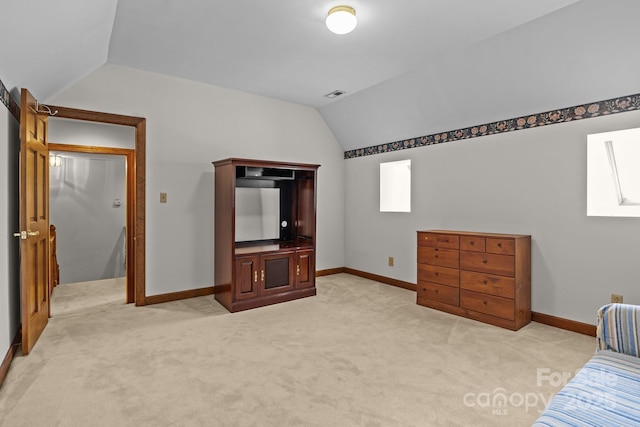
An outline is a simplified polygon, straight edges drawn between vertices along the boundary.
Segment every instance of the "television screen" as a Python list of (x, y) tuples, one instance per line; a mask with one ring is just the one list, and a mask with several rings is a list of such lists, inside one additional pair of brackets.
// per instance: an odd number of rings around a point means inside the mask
[(236, 201), (235, 202), (235, 234), (237, 242), (274, 239), (280, 239), (280, 188), (272, 188), (236, 187), (235, 192)]

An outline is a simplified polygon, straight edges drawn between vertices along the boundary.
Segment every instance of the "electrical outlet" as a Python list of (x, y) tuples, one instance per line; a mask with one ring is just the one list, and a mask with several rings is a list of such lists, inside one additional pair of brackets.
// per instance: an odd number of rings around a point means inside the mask
[(615, 294), (611, 294), (611, 303), (623, 303), (623, 295)]
[(390, 257), (392, 256), (388, 257), (388, 266), (389, 266), (393, 267), (394, 265), (394, 257)]
[(167, 193), (160, 193), (160, 203), (167, 203)]

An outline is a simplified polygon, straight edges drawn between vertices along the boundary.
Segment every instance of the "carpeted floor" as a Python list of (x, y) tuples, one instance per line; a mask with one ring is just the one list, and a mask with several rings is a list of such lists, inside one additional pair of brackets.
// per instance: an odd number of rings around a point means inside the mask
[(122, 279), (58, 286), (53, 293), (51, 321), (29, 357), (18, 353), (0, 390), (0, 426), (446, 426), (530, 426), (553, 393), (592, 356), (596, 339), (535, 323), (514, 332), (415, 305), (415, 293), (346, 274), (317, 278), (318, 296), (243, 312), (230, 314), (210, 296), (143, 307), (123, 304), (125, 291)]

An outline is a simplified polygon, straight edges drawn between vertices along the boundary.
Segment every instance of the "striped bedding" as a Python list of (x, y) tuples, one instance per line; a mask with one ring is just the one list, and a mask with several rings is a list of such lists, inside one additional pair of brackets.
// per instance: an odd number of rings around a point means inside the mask
[(625, 304), (608, 304), (598, 310), (598, 317), (597, 334), (596, 339), (599, 350), (609, 350), (634, 356), (640, 357), (639, 330), (638, 315), (640, 312), (640, 306)]
[(570, 426), (581, 426), (623, 427), (640, 426), (640, 358), (605, 350), (597, 353), (562, 390), (557, 393), (534, 425), (559, 427)]
[(600, 426), (605, 427), (640, 427), (640, 359), (638, 317), (640, 306), (621, 304), (609, 304), (598, 310), (597, 343), (598, 349), (595, 355), (563, 389), (557, 393), (533, 426), (572, 427)]

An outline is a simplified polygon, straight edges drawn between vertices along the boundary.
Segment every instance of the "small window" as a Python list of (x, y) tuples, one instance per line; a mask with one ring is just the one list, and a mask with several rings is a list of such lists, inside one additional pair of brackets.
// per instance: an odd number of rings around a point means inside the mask
[(587, 216), (612, 216), (635, 217), (640, 216), (640, 128), (588, 135), (587, 142)]
[(380, 212), (411, 212), (411, 160), (401, 160), (403, 161), (388, 162), (380, 164)]

